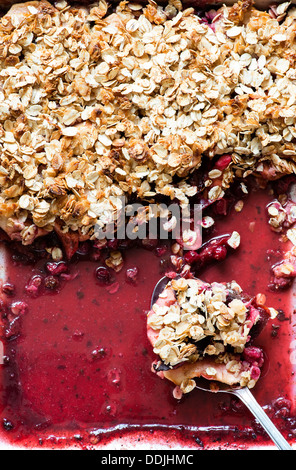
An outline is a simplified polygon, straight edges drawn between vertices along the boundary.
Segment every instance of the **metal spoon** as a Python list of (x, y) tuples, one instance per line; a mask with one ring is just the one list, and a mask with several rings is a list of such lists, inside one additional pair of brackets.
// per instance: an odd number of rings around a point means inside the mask
[[(224, 384), (215, 382), (215, 387), (210, 388), (213, 382), (199, 377), (198, 381), (197, 388), (204, 391), (229, 393), (238, 397), (244, 403), (261, 425), (272, 440), (275, 443), (279, 450), (293, 450), (292, 448), (258, 403), (248, 387), (230, 387)], [(169, 281), (169, 279), (165, 276), (157, 283), (154, 289), (151, 300), (151, 308), (157, 300), (161, 292), (162, 292)]]

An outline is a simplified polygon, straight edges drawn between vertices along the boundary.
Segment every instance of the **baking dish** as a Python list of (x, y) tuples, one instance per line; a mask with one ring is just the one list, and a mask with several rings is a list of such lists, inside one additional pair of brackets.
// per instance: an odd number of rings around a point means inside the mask
[[(14, 357), (15, 365), (5, 363), (6, 370), (10, 368), (9, 388), (10, 392), (9, 411), (14, 419), (3, 418), (8, 438), (14, 434), (21, 446), (34, 445), (22, 422), (16, 424), (15, 408), (21, 393), (22, 421), (30, 422), (40, 446), (119, 448), (200, 448), (251, 447), (254, 425), (250, 426), (250, 418), (238, 404), (226, 398), (206, 396), (198, 392), (193, 396), (176, 404), (171, 395), (171, 388), (150, 374), (151, 353), (148, 342), (144, 342), (146, 305), (154, 284), (160, 275), (159, 262), (166, 250), (138, 252), (130, 259), (132, 251), (125, 253), (125, 267), (138, 269), (139, 273), (136, 286), (123, 277), (123, 270), (115, 274), (114, 282), (101, 292), (97, 288), (97, 279), (93, 281), (93, 272), (99, 263), (85, 244), (66, 267), (57, 290), (51, 283), (48, 291), (42, 291), (40, 296), (27, 301), (27, 308), (35, 312), (34, 317), (24, 316), (21, 326), (13, 324), (8, 337), (13, 338), (21, 329), (22, 335), (8, 357)], [(251, 193), (241, 212), (231, 206), (231, 219), (221, 219), (215, 237), (236, 228), (246, 235), (239, 257), (234, 253), (232, 266), (212, 266), (203, 273), (209, 278), (220, 280), (226, 276), (239, 276), (254, 294), (268, 284), (270, 262), (278, 255), (278, 235), (265, 226), (265, 207), (272, 202), (269, 194), (258, 189)], [(293, 436), (293, 331), (288, 320), (294, 294), (280, 296), (276, 291), (267, 293), (280, 314), (257, 340), (264, 345), (272, 342), (273, 357), (267, 352), (266, 367), (255, 393), (289, 435)], [(15, 295), (14, 302), (25, 288), (37, 286), (32, 281), (32, 265), (34, 275), (50, 282), (45, 270), (51, 271), (43, 256), (50, 246), (43, 247), (41, 241), (32, 250), (25, 251), (12, 244), (2, 264), (6, 295)], [(132, 298), (137, 306), (128, 323), (124, 322)], [(257, 436), (256, 443), (264, 446), (269, 444), (255, 426)], [(103, 426), (96, 429), (94, 414), (104, 415)], [(109, 333), (96, 341), (96, 328)], [(272, 389), (269, 381), (275, 376), (279, 377)], [(80, 386), (74, 373), (80, 367)], [(94, 304), (101, 316), (90, 310)], [(132, 357), (137, 365), (131, 373)], [(14, 285), (15, 292), (9, 292), (9, 283)], [(99, 386), (106, 380), (106, 387)], [(59, 354), (59, 344), (63, 349)], [(66, 422), (67, 433), (63, 428)]]

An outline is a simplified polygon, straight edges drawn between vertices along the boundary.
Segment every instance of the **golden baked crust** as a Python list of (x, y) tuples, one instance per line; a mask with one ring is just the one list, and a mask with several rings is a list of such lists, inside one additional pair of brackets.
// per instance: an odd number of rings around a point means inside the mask
[(226, 154), (232, 154), (232, 160), (223, 171), (216, 169), (210, 173), (205, 184), (205, 195), (212, 200), (220, 198), (236, 176), (244, 177), (254, 172), (270, 178), (295, 172), (296, 59), (295, 38), (296, 10), (285, 3), (269, 12), (257, 11), (249, 1), (239, 2), (232, 7), (221, 7), (211, 25), (204, 24), (192, 8), (182, 9), (181, 2), (174, 0), (165, 7), (159, 7), (153, 2), (143, 6), (122, 1), (113, 13), (109, 13), (104, 0), (89, 9), (72, 7), (61, 1), (54, 6), (43, 0), (14, 5), (0, 21), (0, 226), (11, 236), (29, 244), (38, 235), (52, 230), (58, 226), (63, 232), (74, 231), (82, 238), (93, 238), (95, 224), (103, 226), (118, 212), (118, 196), (128, 197), (133, 194), (145, 201), (153, 200), (157, 193), (186, 203), (198, 190), (188, 182), (188, 175), (200, 166), (203, 160)]

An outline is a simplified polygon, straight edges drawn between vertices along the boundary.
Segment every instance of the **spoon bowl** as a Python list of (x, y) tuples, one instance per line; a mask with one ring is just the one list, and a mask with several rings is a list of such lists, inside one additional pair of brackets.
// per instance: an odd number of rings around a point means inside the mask
[(166, 285), (170, 280), (166, 275), (159, 280), (155, 286), (151, 297), (151, 301), (150, 308), (152, 308), (155, 303), (159, 297), (159, 296), (163, 291), (164, 290)]
[[(275, 444), (279, 450), (293, 450), (284, 437), (276, 427), (259, 404), (248, 387), (235, 386), (231, 387), (229, 385), (200, 377), (196, 381), (196, 388), (207, 392), (216, 393), (222, 392), (223, 393), (229, 393), (236, 396), (244, 403), (261, 425)], [(170, 280), (167, 276), (163, 276), (155, 286), (151, 299), (151, 309), (163, 291)]]

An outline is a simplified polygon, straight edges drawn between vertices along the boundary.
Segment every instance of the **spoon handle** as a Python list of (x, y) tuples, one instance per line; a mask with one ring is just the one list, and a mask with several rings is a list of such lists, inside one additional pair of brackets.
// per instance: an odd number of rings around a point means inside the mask
[(261, 407), (256, 400), (248, 387), (244, 387), (240, 389), (233, 390), (232, 394), (233, 393), (241, 399), (241, 400), (248, 408), (259, 422), (276, 445), (279, 450), (293, 450), (286, 440), (280, 432), (275, 426)]

